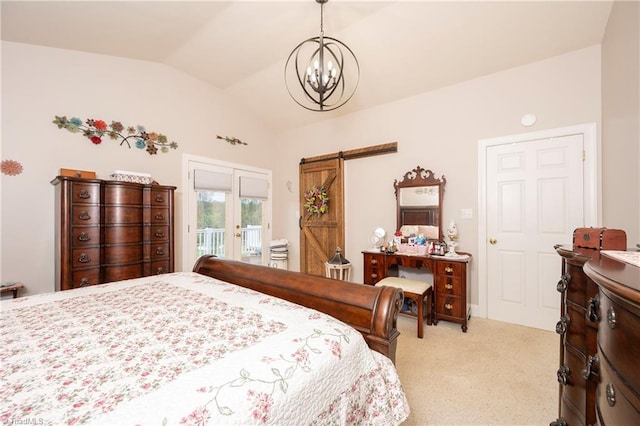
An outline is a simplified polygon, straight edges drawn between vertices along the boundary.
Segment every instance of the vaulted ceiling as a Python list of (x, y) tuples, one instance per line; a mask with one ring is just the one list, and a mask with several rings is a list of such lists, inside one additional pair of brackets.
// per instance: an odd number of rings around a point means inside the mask
[(600, 43), (603, 36), (611, 7), (611, 1), (438, 1), (401, 0), (395, 1), (331, 0), (324, 7), (324, 34), (340, 39), (354, 51), (360, 63), (361, 75), (357, 92), (347, 104), (335, 111), (318, 113), (304, 110), (289, 97), (284, 82), (284, 67), (291, 50), (302, 40), (319, 35), (320, 7), (314, 0), (257, 1), (82, 1), (3, 1), (1, 5), (2, 40), (131, 58), (162, 63), (207, 82), (236, 99), (248, 109), (253, 110), (267, 126), (276, 132), (353, 112)]

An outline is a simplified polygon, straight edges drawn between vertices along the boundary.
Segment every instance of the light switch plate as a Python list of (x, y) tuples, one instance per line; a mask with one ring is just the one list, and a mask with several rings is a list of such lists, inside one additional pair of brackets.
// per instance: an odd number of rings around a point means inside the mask
[(470, 208), (465, 208), (461, 209), (460, 217), (463, 219), (471, 219), (473, 216), (472, 209)]

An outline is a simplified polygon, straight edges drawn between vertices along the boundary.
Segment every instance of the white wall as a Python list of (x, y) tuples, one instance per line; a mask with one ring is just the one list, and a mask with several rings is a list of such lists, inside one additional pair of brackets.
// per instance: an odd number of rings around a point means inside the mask
[[(602, 105), (603, 115), (602, 138), (604, 223), (609, 227), (623, 229), (627, 232), (628, 246), (632, 247), (640, 241), (640, 166), (640, 89), (640, 4), (636, 2), (625, 2), (617, 1), (613, 4), (602, 45)], [(613, 205), (617, 208), (606, 208)]]
[[(477, 141), (481, 139), (600, 121), (600, 46), (585, 49), (388, 104), (346, 117), (280, 134), (276, 139), (282, 166), (274, 171), (274, 186), (281, 198), (277, 205), (286, 207), (280, 216), (274, 211), (275, 229), (282, 233), (273, 237), (287, 238), (296, 243), (290, 254), (293, 267), (299, 264), (298, 237), (298, 186), (291, 193), (284, 189), (287, 181), (297, 182), (299, 158), (397, 141), (399, 153), (346, 161), (346, 238), (345, 257), (353, 263), (352, 281), (362, 282), (362, 250), (367, 248), (369, 235), (378, 226), (384, 227), (389, 234), (395, 231), (395, 203), (393, 181), (419, 165), (447, 178), (444, 206), (443, 224), (453, 219), (458, 223), (460, 251), (477, 252), (478, 225), (476, 220), (478, 201), (477, 170)], [(471, 303), (478, 303), (477, 265), (472, 262)], [(525, 113), (535, 113), (538, 118), (537, 124), (530, 128), (521, 127), (520, 120)], [(461, 208), (472, 208), (474, 216), (472, 220), (459, 218)]]
[[(223, 97), (217, 89), (166, 66), (147, 62), (2, 41), (2, 159), (18, 160), (24, 167), (23, 173), (17, 176), (1, 175), (1, 248), (0, 281), (23, 281), (28, 294), (54, 290), (54, 188), (49, 182), (58, 174), (60, 167), (96, 171), (99, 178), (107, 178), (116, 169), (150, 173), (160, 184), (177, 186), (176, 206), (182, 201), (181, 184), (182, 154), (186, 153), (269, 169), (273, 164), (274, 155), (271, 149), (271, 135), (248, 114), (239, 111), (232, 101)], [(61, 116), (120, 121), (125, 125), (144, 125), (147, 130), (162, 133), (179, 144), (179, 148), (168, 153), (151, 156), (143, 150), (123, 148), (116, 141), (106, 140), (96, 146), (80, 134), (73, 134), (52, 124), (55, 115)], [(181, 210), (176, 209), (176, 268), (181, 264)], [(234, 146), (216, 139), (216, 135), (235, 136), (247, 142), (249, 146)]]
[[(395, 102), (348, 116), (272, 136), (250, 116), (238, 109), (216, 89), (165, 66), (126, 59), (2, 42), (2, 158), (21, 161), (25, 171), (17, 177), (1, 176), (1, 249), (0, 280), (24, 280), (32, 293), (53, 290), (53, 188), (49, 183), (61, 167), (95, 170), (104, 179), (115, 169), (150, 172), (159, 183), (178, 185), (177, 205), (182, 201), (180, 176), (182, 152), (273, 170), (274, 185), (273, 238), (287, 238), (290, 242), (290, 269), (299, 269), (298, 201), (298, 166), (300, 158), (395, 141), (399, 143), (399, 153), (346, 161), (346, 257), (354, 263), (353, 281), (362, 281), (362, 254), (373, 228), (383, 226), (389, 233), (395, 229), (395, 202), (392, 183), (418, 164), (448, 178), (444, 200), (444, 221), (457, 220), (460, 232), (460, 250), (477, 253), (477, 141), (481, 139), (592, 122), (600, 123), (600, 96), (601, 68), (600, 45)], [(145, 127), (165, 134), (180, 144), (179, 150), (151, 157), (146, 152), (123, 148), (108, 140), (95, 147), (84, 137), (59, 129), (51, 123), (55, 115), (101, 118)], [(232, 146), (215, 139), (216, 134), (235, 136), (248, 142), (249, 146)], [(524, 113), (536, 113), (538, 123), (529, 129), (521, 127), (520, 118)], [(477, 303), (477, 265), (472, 263), (471, 303)], [(182, 221), (178, 209), (176, 242), (180, 251)], [(459, 219), (461, 208), (472, 208), (474, 219)], [(290, 192), (286, 181), (293, 184)]]

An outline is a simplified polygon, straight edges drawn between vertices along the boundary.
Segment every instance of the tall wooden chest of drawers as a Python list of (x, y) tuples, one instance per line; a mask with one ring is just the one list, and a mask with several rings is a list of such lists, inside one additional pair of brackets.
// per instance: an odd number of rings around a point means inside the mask
[(174, 228), (173, 219), (175, 186), (149, 185), (115, 181), (58, 176), (51, 182), (55, 186), (56, 232), (56, 290), (65, 290), (84, 286), (174, 271)]

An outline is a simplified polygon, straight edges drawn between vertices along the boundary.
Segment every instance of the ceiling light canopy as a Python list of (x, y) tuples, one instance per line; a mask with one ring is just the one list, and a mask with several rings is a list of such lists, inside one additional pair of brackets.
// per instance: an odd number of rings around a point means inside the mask
[(306, 40), (299, 44), (291, 53), (285, 66), (285, 84), (290, 95), (300, 106), (313, 111), (330, 111), (338, 108), (351, 99), (358, 85), (359, 79), (359, 65), (357, 59), (351, 49), (340, 41), (334, 38), (324, 36), (323, 25), (323, 5), (329, 0), (314, 0), (321, 5), (320, 35)]

